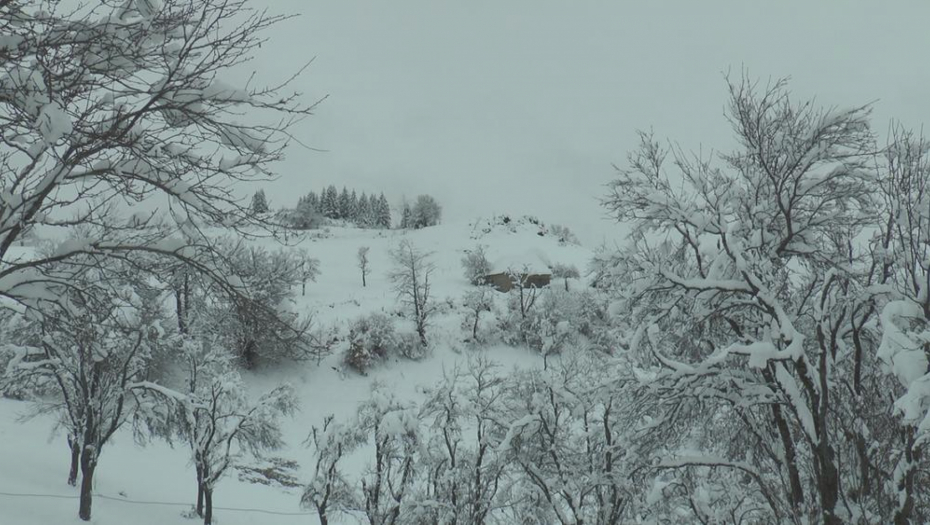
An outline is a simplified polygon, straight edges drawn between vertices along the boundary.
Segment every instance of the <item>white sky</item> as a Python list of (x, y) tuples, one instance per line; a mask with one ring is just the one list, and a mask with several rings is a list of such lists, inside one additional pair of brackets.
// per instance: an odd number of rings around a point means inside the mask
[(263, 77), (278, 81), (312, 56), (318, 57), (298, 83), (308, 102), (329, 94), (317, 113), (294, 130), (301, 140), (327, 152), (313, 152), (295, 146), (280, 167), (281, 179), (266, 189), (274, 207), (295, 204), (298, 195), (331, 184), (370, 191), (384, 191), (394, 204), (404, 194), (432, 193), (441, 201), (448, 220), (466, 220), (498, 212), (535, 214), (544, 221), (570, 225), (589, 246), (620, 236), (596, 202), (613, 173), (611, 163), (621, 164), (636, 141), (635, 130), (653, 128), (658, 136), (674, 139), (685, 149), (729, 148), (731, 139), (722, 111), (727, 98), (723, 72), (747, 67), (753, 77), (791, 76), (793, 93), (804, 98), (815, 96), (822, 104), (845, 106), (875, 101), (874, 126), (882, 133), (893, 116), (914, 127), (930, 121), (930, 68), (926, 63), (930, 42), (930, 2), (794, 1), (767, 2), (705, 1), (462, 0), (264, 0), (273, 13), (301, 13), (275, 30), (254, 66)]

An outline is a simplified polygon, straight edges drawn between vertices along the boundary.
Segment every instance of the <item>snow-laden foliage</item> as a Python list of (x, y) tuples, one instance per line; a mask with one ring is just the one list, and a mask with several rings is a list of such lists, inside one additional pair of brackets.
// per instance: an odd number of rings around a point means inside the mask
[[(280, 84), (229, 85), (223, 78), (228, 70), (249, 60), (269, 29), (284, 18), (253, 9), (247, 0), (136, 0), (81, 3), (66, 6), (55, 0), (5, 0), (0, 11), (0, 159), (0, 213), (0, 295), (25, 307), (56, 299), (45, 292), (61, 278), (50, 269), (56, 262), (89, 254), (104, 257), (120, 257), (134, 251), (178, 259), (234, 292), (238, 290), (209, 256), (214, 243), (202, 228), (211, 224), (234, 227), (243, 233), (255, 233), (259, 221), (233, 193), (233, 183), (270, 179), (269, 164), (280, 159), (289, 140), (288, 127), (311, 112)], [(12, 252), (11, 247), (34, 227), (70, 228), (80, 224), (96, 225), (94, 235), (47, 254)], [(123, 208), (154, 199), (171, 207), (156, 214), (137, 214), (129, 227), (120, 216)], [(248, 112), (248, 123), (238, 120)]]
[(252, 368), (261, 361), (272, 362), (288, 359), (306, 359), (322, 349), (311, 330), (311, 319), (295, 312), (293, 306), (294, 288), (299, 285), (304, 289), (307, 280), (315, 280), (319, 263), (304, 252), (282, 249), (272, 251), (253, 245), (234, 244), (230, 242), (223, 247), (230, 269), (230, 277), (238, 281), (241, 293), (229, 294), (214, 286), (203, 305), (206, 313), (222, 335), (225, 346), (233, 350), (246, 368)]
[(487, 257), (486, 246), (479, 244), (473, 249), (466, 251), (461, 261), (462, 263), (465, 278), (473, 285), (477, 285), (481, 284), (484, 278), (492, 273), (492, 269), (491, 264)]
[(147, 427), (157, 423), (162, 416), (153, 392), (144, 384), (154, 354), (174, 340), (166, 326), (168, 320), (158, 305), (158, 291), (139, 279), (130, 265), (124, 264), (107, 272), (100, 271), (96, 256), (74, 257), (48, 268), (70, 285), (51, 288), (61, 295), (57, 308), (49, 308), (40, 314), (30, 311), (5, 328), (5, 351), (13, 353), (0, 380), (0, 391), (13, 391), (34, 401), (35, 414), (51, 413), (56, 416), (59, 428), (65, 432), (71, 453), (71, 463), (68, 482), (74, 486), (80, 474), (81, 484), (79, 516), (83, 519), (90, 519), (94, 473), (104, 448), (116, 431), (129, 422), (136, 422), (137, 437), (145, 439)]
[[(745, 80), (731, 84), (727, 114), (740, 145), (733, 153), (701, 157), (663, 146), (647, 133), (618, 173), (604, 204), (620, 220), (632, 225), (632, 250), (600, 257), (594, 268), (597, 286), (615, 291), (614, 315), (625, 328), (627, 353), (636, 360), (644, 391), (654, 397), (655, 435), (667, 450), (657, 468), (666, 471), (656, 481), (657, 498), (671, 514), (683, 509), (701, 522), (734, 521), (856, 523), (924, 521), (927, 496), (917, 480), (921, 464), (919, 430), (926, 406), (921, 388), (927, 361), (920, 351), (921, 302), (927, 299), (922, 279), (919, 215), (906, 212), (926, 205), (913, 186), (928, 174), (915, 157), (905, 157), (897, 140), (886, 163), (876, 162), (867, 108), (820, 109), (812, 103), (792, 100), (783, 81), (764, 86)], [(910, 292), (911, 301), (889, 303), (887, 299)], [(904, 418), (893, 420), (889, 393)]]
[(383, 314), (375, 313), (356, 319), (350, 326), (348, 336), (348, 347), (343, 357), (344, 365), (364, 374), (373, 366), (390, 358), (401, 358), (416, 359), (423, 356), (423, 348), (417, 334), (404, 332), (396, 330), (394, 322), (391, 318)]
[(592, 356), (568, 355), (563, 358), (549, 359), (545, 370), (523, 371), (512, 378), (509, 395), (503, 401), (507, 407), (508, 429), (496, 452), (515, 467), (508, 493), (514, 506), (513, 513), (523, 522), (574, 524), (608, 524), (626, 522), (639, 507), (643, 482), (642, 471), (650, 459), (639, 450), (648, 442), (648, 434), (636, 431), (643, 426), (642, 408), (630, 387), (634, 382), (623, 362)]
[[(581, 352), (548, 359), (547, 369), (508, 373), (480, 355), (468, 360), (467, 365), (448, 371), (440, 382), (425, 390), (425, 399), (418, 404), (403, 401), (377, 386), (353, 418), (327, 418), (323, 428), (311, 432), (316, 469), (302, 501), (315, 510), (324, 524), (336, 514), (354, 515), (371, 524), (403, 524), (622, 523), (634, 519), (646, 498), (651, 458), (644, 446), (651, 431), (641, 398), (634, 391), (635, 380), (621, 362)], [(344, 459), (354, 453), (368, 459), (362, 475), (349, 475)]]

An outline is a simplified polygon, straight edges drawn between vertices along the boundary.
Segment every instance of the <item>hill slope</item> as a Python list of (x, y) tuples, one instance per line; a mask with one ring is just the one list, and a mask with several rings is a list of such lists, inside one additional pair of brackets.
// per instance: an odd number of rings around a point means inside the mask
[[(391, 267), (389, 250), (404, 238), (420, 249), (433, 252), (431, 258), (436, 265), (433, 283), (434, 298), (451, 306), (437, 314), (430, 331), (431, 353), (423, 360), (386, 363), (365, 376), (343, 369), (339, 352), (319, 362), (265, 369), (245, 375), (249, 388), (257, 394), (287, 380), (296, 388), (301, 406), (299, 414), (283, 424), (288, 447), (277, 454), (302, 463), (301, 479), (306, 479), (310, 453), (302, 444), (312, 426), (321, 424), (325, 416), (349, 417), (375, 384), (405, 400), (423, 396), (420, 386), (434, 384), (447, 372), (479, 351), (504, 367), (533, 367), (541, 363), (537, 353), (523, 349), (497, 346), (480, 350), (467, 349), (462, 341), (460, 298), (471, 287), (463, 275), (461, 261), (464, 251), (485, 244), (489, 259), (538, 268), (547, 261), (584, 267), (592, 254), (580, 246), (559, 243), (545, 228), (524, 220), (501, 222), (499, 218), (470, 224), (449, 224), (410, 232), (330, 228), (326, 237), (307, 239), (288, 249), (303, 248), (320, 262), (321, 275), (316, 282), (308, 284), (306, 297), (296, 290), (296, 309), (313, 314), (317, 325), (344, 334), (351, 321), (366, 313), (396, 311), (396, 297), (385, 274)], [(195, 476), (185, 447), (174, 449), (159, 440), (139, 448), (129, 430), (121, 430), (103, 453), (97, 472), (93, 522), (99, 525), (152, 525), (197, 523), (181, 515), (190, 508), (196, 494)], [(22, 402), (0, 398), (0, 525), (35, 525), (77, 523), (77, 490), (65, 484), (69, 456), (64, 436), (52, 434), (54, 419), (44, 415), (22, 423), (17, 421), (30, 407)], [(300, 489), (288, 491), (240, 482), (233, 474), (219, 482), (214, 499), (216, 522), (226, 525), (258, 523), (272, 525), (317, 523), (315, 515), (299, 507)], [(367, 287), (362, 287), (356, 256), (359, 246), (368, 246), (371, 270)], [(363, 458), (359, 454), (347, 463), (348, 470), (362, 470)]]

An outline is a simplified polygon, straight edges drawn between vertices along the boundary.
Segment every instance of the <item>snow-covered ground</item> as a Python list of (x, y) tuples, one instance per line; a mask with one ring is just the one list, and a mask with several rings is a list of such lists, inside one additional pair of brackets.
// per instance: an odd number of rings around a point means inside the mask
[[(592, 254), (587, 248), (560, 244), (540, 226), (514, 218), (509, 224), (489, 227), (490, 219), (468, 224), (447, 224), (411, 232), (330, 228), (323, 238), (309, 238), (295, 245), (320, 260), (321, 275), (316, 282), (308, 284), (305, 298), (296, 290), (298, 308), (313, 315), (319, 327), (337, 326), (343, 332), (349, 322), (368, 312), (395, 310), (395, 297), (385, 273), (391, 268), (389, 250), (405, 237), (420, 249), (433, 252), (432, 259), (436, 266), (433, 282), (435, 299), (460, 304), (460, 298), (470, 286), (463, 275), (461, 260), (465, 250), (484, 244), (492, 263), (513, 265), (523, 261), (532, 268), (554, 263), (571, 264), (584, 270)], [(445, 371), (463, 362), (476, 351), (462, 344), (461, 310), (452, 308), (439, 315), (431, 326), (431, 354), (423, 360), (386, 363), (365, 376), (341, 370), (338, 353), (318, 363), (263, 369), (245, 376), (250, 389), (261, 393), (284, 381), (292, 383), (302, 403), (299, 414), (283, 423), (288, 446), (276, 454), (300, 462), (305, 479), (312, 455), (303, 443), (313, 425), (319, 425), (328, 413), (344, 419), (353, 414), (358, 403), (367, 398), (374, 381), (402, 398), (413, 399), (422, 395), (419, 387), (436, 383)], [(187, 449), (156, 441), (142, 448), (135, 443), (130, 431), (124, 428), (103, 451), (96, 475), (93, 523), (100, 525), (161, 525), (197, 523), (181, 514), (189, 511), (196, 495), (195, 477)], [(44, 525), (77, 523), (78, 491), (66, 484), (69, 453), (63, 436), (53, 434), (53, 419), (43, 416), (20, 423), (18, 419), (29, 408), (23, 403), (0, 398), (0, 525)], [(300, 492), (242, 483), (232, 474), (220, 481), (214, 496), (215, 521), (223, 525), (256, 524), (317, 524), (316, 514), (299, 507)], [(479, 350), (504, 367), (531, 367), (541, 364), (537, 353), (517, 348), (495, 347)], [(367, 287), (362, 287), (356, 256), (359, 246), (369, 246), (370, 272)], [(360, 453), (347, 461), (347, 469), (361, 470), (364, 459)]]

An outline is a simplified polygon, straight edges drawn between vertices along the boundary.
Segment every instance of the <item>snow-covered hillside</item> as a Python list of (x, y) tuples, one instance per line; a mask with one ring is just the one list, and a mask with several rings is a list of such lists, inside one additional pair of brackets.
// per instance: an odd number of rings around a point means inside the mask
[[(299, 413), (283, 423), (288, 446), (275, 454), (301, 463), (301, 481), (306, 482), (311, 455), (304, 443), (312, 426), (320, 426), (327, 414), (343, 420), (350, 417), (375, 383), (402, 399), (421, 399), (422, 388), (438, 382), (445, 373), (482, 353), (505, 369), (541, 366), (542, 360), (536, 351), (499, 345), (475, 350), (462, 342), (469, 334), (462, 329), (461, 297), (473, 287), (464, 277), (461, 261), (464, 252), (481, 243), (492, 261), (522, 262), (535, 269), (546, 261), (585, 268), (592, 252), (580, 246), (560, 242), (544, 228), (525, 220), (501, 222), (498, 217), (470, 223), (449, 224), (413, 231), (332, 228), (318, 231), (285, 249), (304, 249), (320, 261), (320, 278), (308, 284), (305, 297), (295, 288), (296, 309), (313, 315), (317, 327), (332, 330), (343, 339), (350, 322), (367, 313), (397, 311), (397, 298), (386, 275), (392, 264), (388, 252), (404, 238), (428, 252), (436, 266), (433, 293), (437, 301), (451, 305), (438, 313), (431, 324), (430, 354), (420, 361), (393, 361), (379, 365), (365, 376), (341, 366), (344, 340), (334, 346), (335, 353), (321, 361), (262, 368), (245, 376), (249, 389), (257, 395), (284, 381), (293, 384), (300, 401)], [(189, 512), (197, 490), (188, 450), (182, 444), (174, 448), (157, 439), (140, 448), (127, 428), (118, 432), (103, 455), (96, 475), (93, 523), (101, 525), (155, 525), (195, 523), (181, 514)], [(69, 453), (64, 436), (54, 433), (54, 420), (46, 415), (19, 422), (27, 403), (0, 398), (0, 525), (45, 525), (77, 522), (77, 489), (66, 484)], [(216, 522), (224, 525), (317, 523), (315, 512), (299, 507), (301, 489), (285, 490), (240, 482), (233, 473), (219, 483), (214, 500)], [(360, 246), (369, 246), (370, 272), (364, 288), (355, 256)], [(358, 454), (347, 462), (347, 470), (361, 471), (365, 460)], [(279, 248), (272, 240), (260, 241), (269, 248)]]

